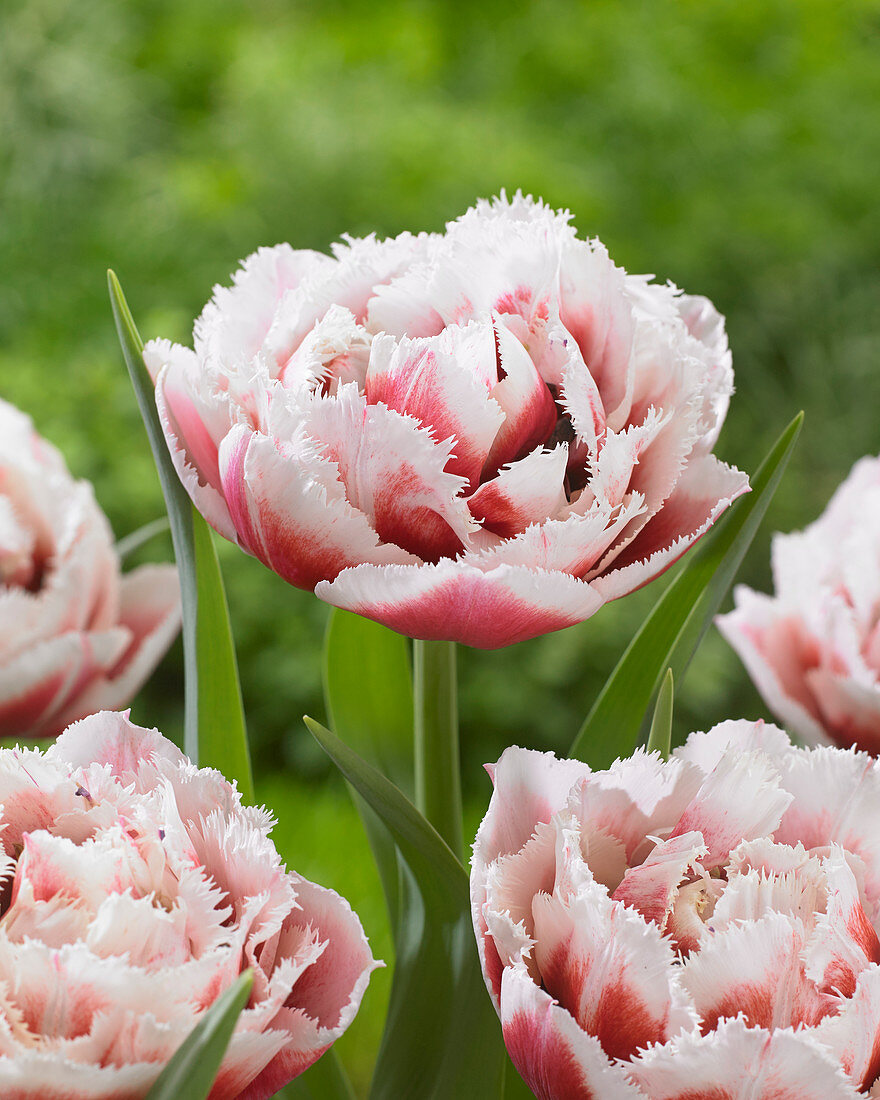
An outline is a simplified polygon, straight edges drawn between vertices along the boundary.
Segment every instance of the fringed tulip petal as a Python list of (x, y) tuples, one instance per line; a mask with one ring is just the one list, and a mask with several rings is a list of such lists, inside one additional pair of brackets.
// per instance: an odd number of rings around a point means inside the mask
[(799, 750), (774, 726), (732, 721), (692, 737), (668, 759), (641, 751), (601, 772), (545, 754), (508, 749), (494, 770), (492, 801), (475, 843), (471, 879), (472, 910), (481, 963), (513, 1062), (536, 1094), (549, 1100), (610, 1095), (624, 1081), (646, 1100), (847, 1100), (880, 1092), (880, 950), (878, 897), (880, 773), (867, 754), (828, 748)]
[[(193, 354), (156, 340), (147, 348), (163, 430), (181, 481), (210, 524), (292, 583), (416, 637), (448, 639), (484, 647), (499, 647), (580, 621), (660, 573), (688, 548), (747, 486), (744, 476), (721, 465), (707, 452), (721, 425), (732, 385), (724, 326), (711, 304), (617, 269), (600, 243), (578, 241), (568, 215), (518, 194), (478, 204), (438, 236), (347, 239), (325, 258), (281, 246), (250, 256), (228, 290), (218, 289), (196, 325)], [(369, 568), (395, 564), (423, 571), (422, 579)], [(451, 610), (445, 592), (464, 602), (461, 611)]]

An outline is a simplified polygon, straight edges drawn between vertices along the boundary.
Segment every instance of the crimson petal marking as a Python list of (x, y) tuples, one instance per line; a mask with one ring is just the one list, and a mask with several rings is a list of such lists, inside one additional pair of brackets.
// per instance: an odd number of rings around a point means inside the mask
[(574, 240), (564, 249), (560, 273), (560, 320), (576, 342), (602, 397), (608, 428), (614, 431), (620, 430), (628, 420), (634, 381), (633, 345), (635, 326), (631, 301), (625, 292), (625, 273), (611, 261), (605, 248), (598, 241), (584, 242)]
[(629, 1067), (629, 1078), (653, 1100), (858, 1100), (859, 1095), (826, 1050), (807, 1029), (796, 1032), (780, 1029), (770, 1033), (761, 1028), (749, 1028), (740, 1018), (724, 1021), (709, 1035), (683, 1034), (664, 1046), (653, 1048), (633, 1060)]
[(531, 524), (557, 518), (566, 503), (563, 485), (569, 448), (563, 444), (551, 450), (537, 449), (500, 472), (493, 480), (484, 482), (468, 499), (468, 506), (473, 516), (488, 530), (506, 539), (523, 531)]
[(857, 1088), (866, 1090), (880, 1078), (880, 966), (872, 965), (860, 974), (856, 988), (851, 997), (843, 1000), (838, 1014), (826, 1017), (813, 1032), (818, 1041), (829, 1047)]
[(684, 834), (671, 840), (658, 842), (653, 850), (641, 864), (626, 871), (623, 880), (611, 896), (613, 900), (635, 909), (647, 920), (655, 924), (663, 933), (672, 910), (679, 887), (689, 872), (698, 873), (702, 870), (698, 861), (708, 853), (701, 834), (694, 832)]
[(565, 574), (518, 566), (501, 565), (485, 571), (468, 562), (442, 559), (439, 563), (420, 566), (359, 566), (342, 571), (333, 582), (322, 581), (315, 587), (315, 594), (330, 604), (361, 614), (413, 638), (454, 640), (481, 649), (499, 648), (587, 620), (603, 603), (590, 586)]
[(362, 561), (396, 562), (412, 560), (412, 556), (397, 546), (383, 545), (366, 517), (347, 502), (333, 463), (318, 452), (317, 445), (306, 437), (303, 431), (280, 451), (269, 437), (252, 433), (244, 425), (236, 426), (221, 447), (221, 465), (225, 489), (238, 534), (237, 542), (292, 584), (311, 590), (320, 579), (334, 576), (341, 570)]
[(580, 1029), (569, 1013), (533, 982), (523, 966), (505, 968), (501, 996), (501, 1018), (505, 1044), (509, 1054), (520, 1075), (539, 1100), (645, 1100), (645, 1094), (627, 1081), (622, 1068), (614, 1065), (597, 1040)]
[(73, 632), (57, 636), (34, 646), (0, 668), (0, 736), (20, 736), (24, 730), (31, 736), (51, 736), (61, 731), (58, 721), (67, 708), (75, 707), (77, 698), (89, 685), (93, 679), (113, 667), (127, 647), (130, 636), (126, 629), (117, 628), (95, 633)]
[[(477, 526), (460, 494), (465, 479), (450, 471), (450, 443), (437, 444), (415, 419), (381, 405), (369, 405), (353, 384), (341, 386), (335, 398), (310, 395), (305, 404), (305, 428), (309, 436), (318, 442), (324, 455), (334, 463), (350, 505), (365, 515), (383, 543), (394, 544), (428, 561), (457, 554)], [(360, 561), (376, 561), (375, 556), (363, 556)]]
[(876, 682), (869, 684), (861, 683), (850, 675), (840, 674), (825, 668), (817, 668), (806, 671), (805, 679), (817, 703), (825, 729), (830, 732), (835, 742), (842, 746), (854, 745), (873, 754), (880, 752), (880, 685)]
[(869, 965), (880, 963), (880, 941), (864, 910), (856, 878), (841, 849), (833, 844), (831, 855), (823, 861), (827, 882), (827, 898), (824, 912), (817, 912), (815, 929), (807, 947), (805, 958), (808, 974), (825, 992), (835, 992), (849, 998), (855, 990), (859, 976)]
[(67, 709), (62, 720), (64, 726), (77, 719), (101, 709), (118, 709), (134, 697), (164, 655), (180, 628), (181, 614), (179, 580), (176, 566), (144, 565), (125, 575), (121, 582), (120, 625), (130, 631), (131, 639), (125, 652), (113, 668), (95, 680)]
[(810, 744), (826, 744), (829, 739), (819, 720), (820, 715), (815, 698), (805, 685), (804, 672), (819, 660), (817, 642), (806, 630), (799, 616), (786, 613), (777, 600), (739, 584), (734, 590), (735, 609), (727, 614), (716, 617), (715, 622), (720, 632), (738, 655), (769, 709), (787, 727)]
[(709, 529), (732, 502), (749, 489), (748, 478), (739, 471), (720, 462), (711, 454), (690, 461), (673, 492), (659, 511), (611, 563), (600, 563), (598, 576), (590, 579), (606, 600), (615, 599), (642, 586), (670, 566)]
[(218, 472), (218, 486), (212, 485), (207, 479), (206, 473), (198, 469), (186, 446), (186, 442), (182, 436), (172, 414), (164, 393), (164, 383), (168, 367), (163, 367), (157, 378), (155, 396), (158, 414), (172, 461), (179, 478), (195, 506), (211, 526), (230, 541), (236, 542), (234, 526), (219, 483), (222, 479)]
[(642, 498), (636, 493), (619, 506), (611, 506), (596, 500), (584, 514), (571, 513), (565, 518), (532, 524), (519, 534), (497, 545), (474, 554), (472, 560), (482, 568), (487, 569), (504, 564), (563, 573), (580, 578), (591, 571), (606, 549), (643, 510)]
[[(547, 824), (564, 803), (572, 786), (591, 771), (589, 767), (579, 761), (557, 760), (553, 754), (511, 747), (505, 750), (496, 765), (486, 766), (495, 786), (489, 807), (477, 833), (474, 845), (470, 881), (472, 915), (484, 977), (493, 1001), (498, 1009), (503, 965), (488, 929), (485, 911), (490, 874), (503, 879), (504, 871), (496, 868), (496, 861), (523, 851), (528, 847), (534, 831)], [(528, 897), (529, 917), (531, 922), (531, 897)], [(556, 871), (551, 859), (551, 875)]]
[(671, 838), (693, 831), (701, 832), (709, 851), (703, 863), (707, 868), (726, 863), (730, 853), (741, 841), (773, 834), (792, 802), (792, 795), (780, 785), (779, 774), (774, 765), (764, 754), (756, 752), (726, 755), (717, 766), (705, 779), (672, 831)]
[(651, 1043), (662, 1042), (696, 1022), (689, 998), (680, 986), (673, 948), (657, 929), (632, 910), (611, 901), (602, 885), (584, 880), (577, 895), (563, 901), (556, 896), (537, 894), (532, 902), (535, 933), (534, 958), (541, 975), (543, 988), (569, 1013), (583, 1030), (598, 1038), (607, 1056), (624, 1059)]
[(378, 336), (373, 341), (364, 392), (368, 404), (382, 403), (390, 409), (413, 417), (432, 433), (437, 442), (454, 438), (454, 451), (446, 463), (446, 470), (464, 478), (472, 491), (476, 487), (494, 439), (504, 423), (504, 413), (490, 393), (496, 381), (495, 337), (491, 324), (474, 322), (466, 327), (450, 326), (435, 338), (396, 341), (390, 336)]
[(802, 957), (806, 939), (802, 922), (783, 913), (769, 912), (756, 921), (735, 924), (704, 939), (699, 952), (691, 954), (681, 967), (681, 980), (691, 995), (701, 1020), (703, 1034), (711, 1032), (722, 1018), (731, 1018), (741, 1013), (748, 1026), (773, 1029), (817, 1025), (824, 1016), (837, 1010), (838, 998), (823, 994), (804, 972)]
[(498, 380), (491, 390), (492, 398), (502, 410), (504, 418), (491, 445), (481, 476), (484, 481), (494, 476), (501, 467), (520, 458), (550, 438), (557, 422), (557, 408), (550, 391), (539, 374), (527, 350), (501, 318), (495, 318), (494, 333), (499, 361)]

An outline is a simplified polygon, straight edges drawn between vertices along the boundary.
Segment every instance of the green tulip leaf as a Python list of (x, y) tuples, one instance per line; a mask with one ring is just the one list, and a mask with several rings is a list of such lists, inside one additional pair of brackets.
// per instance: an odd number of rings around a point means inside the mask
[(247, 739), (236, 660), (224, 587), (210, 529), (192, 504), (173, 467), (156, 409), (153, 385), (143, 360), (143, 345), (116, 276), (111, 270), (108, 275), (110, 297), (120, 343), (150, 442), (166, 504), (181, 586), (185, 680), (185, 751), (194, 762), (220, 770), (229, 780), (236, 780), (245, 800), (254, 800)]
[(664, 759), (668, 758), (670, 753), (672, 737), (672, 729), (674, 686), (673, 672), (668, 668), (657, 697), (647, 745), (648, 752), (658, 751)]
[(802, 425), (803, 413), (799, 413), (778, 439), (752, 480), (752, 492), (737, 502), (694, 551), (684, 569), (667, 588), (621, 658), (595, 702), (571, 748), (569, 756), (585, 760), (595, 768), (605, 768), (617, 758), (629, 755), (635, 746), (651, 701), (668, 666), (679, 683), (702, 637), (715, 616), (768, 507), (786, 467)]
[(233, 984), (223, 992), (205, 1013), (169, 1061), (147, 1095), (146, 1100), (205, 1100), (210, 1092), (231, 1039), (239, 1016), (248, 1001), (253, 983), (253, 972), (248, 970), (239, 976)]
[(396, 958), (388, 1017), (370, 1092), (370, 1100), (395, 1100), (412, 1095), (424, 1100), (443, 1100), (456, 1096), (499, 1097), (508, 1061), (501, 1037), (500, 1027), (482, 978), (471, 920), (467, 875), (452, 850), (401, 791), (331, 732), (308, 718), (305, 723), (345, 777), (382, 822), (398, 848), (400, 867), (400, 912), (397, 929)]

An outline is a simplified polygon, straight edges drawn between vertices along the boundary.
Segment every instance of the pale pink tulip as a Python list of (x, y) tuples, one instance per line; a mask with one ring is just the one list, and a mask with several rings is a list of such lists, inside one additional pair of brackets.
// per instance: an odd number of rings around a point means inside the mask
[(215, 528), (295, 585), (414, 637), (451, 639), (490, 649), (582, 621), (602, 605), (646, 583), (673, 563), (747, 487), (746, 478), (711, 455), (732, 391), (732, 368), (722, 319), (707, 299), (690, 297), (614, 266), (600, 242), (577, 240), (568, 216), (519, 195), (479, 204), (440, 234), (345, 240), (330, 256), (282, 245), (248, 257), (229, 288), (218, 288), (194, 327), (195, 351), (159, 340), (148, 344), (144, 358), (155, 378), (158, 410), (178, 473), (199, 510)]
[(779, 728), (738, 720), (695, 735), (667, 761), (641, 750), (603, 772), (537, 752), (509, 748), (493, 769), (494, 793), (474, 846), (471, 887), (474, 924), (486, 983), (501, 1020), (507, 1050), (530, 1088), (544, 1100), (853, 1100), (880, 1083), (880, 770), (872, 757), (854, 750), (795, 748)]
[(268, 834), (274, 822), (266, 810), (243, 806), (238, 792), (217, 771), (197, 768), (157, 731), (132, 725), (125, 714), (101, 712), (72, 725), (44, 754), (34, 750), (0, 750), (0, 840), (6, 888), (0, 900), (0, 1095), (6, 1100), (96, 1100), (134, 1100), (145, 1096), (164, 1066), (203, 1013), (246, 966), (254, 969), (255, 982), (210, 1095), (211, 1100), (265, 1100), (313, 1063), (351, 1023), (375, 965), (358, 918), (341, 896), (285, 870)]
[(0, 737), (42, 737), (56, 735), (72, 721), (102, 708), (118, 708), (130, 702), (180, 630), (180, 599), (176, 569), (169, 565), (144, 565), (122, 576), (110, 529), (88, 482), (74, 480), (57, 450), (36, 434), (29, 418), (0, 399)]
[(735, 590), (736, 610), (717, 619), (719, 629), (739, 655), (770, 710), (791, 731), (809, 743), (832, 743), (846, 747), (852, 745), (876, 755), (880, 752), (880, 458), (866, 457), (857, 462), (818, 520), (800, 532), (773, 536), (772, 557), (775, 596), (768, 596), (740, 585)]

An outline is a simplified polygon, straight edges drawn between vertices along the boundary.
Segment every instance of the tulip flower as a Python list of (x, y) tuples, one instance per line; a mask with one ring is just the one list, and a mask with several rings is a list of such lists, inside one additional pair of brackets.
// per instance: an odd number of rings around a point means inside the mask
[(844, 747), (852, 745), (875, 755), (880, 753), (880, 459), (867, 457), (858, 461), (820, 518), (801, 532), (774, 536), (771, 553), (775, 593), (772, 597), (739, 585), (735, 591), (736, 610), (717, 619), (718, 628), (739, 655), (770, 710), (790, 730), (810, 744), (832, 743)]
[(6, 886), (0, 906), (0, 1094), (7, 1100), (44, 1100), (48, 1097), (129, 1100), (145, 1097), (164, 1066), (206, 1010), (246, 967), (255, 973), (250, 1001), (240, 1016), (209, 1100), (265, 1100), (313, 1063), (351, 1023), (375, 965), (358, 919), (341, 896), (285, 870), (268, 835), (273, 821), (266, 810), (243, 806), (237, 790), (216, 771), (197, 768), (157, 731), (132, 725), (125, 714), (101, 712), (72, 725), (48, 751), (0, 749), (0, 824)]
[(47, 737), (59, 733), (69, 723), (99, 709), (121, 707), (132, 699), (171, 643), (180, 626), (179, 588), (176, 569), (169, 565), (145, 565), (122, 576), (110, 529), (88, 482), (74, 480), (57, 450), (37, 435), (28, 416), (0, 400), (0, 736)]
[(641, 750), (604, 771), (537, 752), (509, 748), (493, 769), (494, 793), (474, 846), (471, 883), (472, 910), (483, 971), (513, 1063), (540, 1100), (714, 1100), (747, 1096), (752, 1100), (854, 1100), (880, 1084), (880, 769), (868, 754), (835, 748), (796, 749), (779, 728), (737, 720), (694, 735), (667, 760)]
[(158, 412), (181, 481), (208, 522), (294, 585), (416, 638), (458, 641), (485, 648), (502, 646), (582, 621), (603, 605), (656, 577), (692, 545), (747, 486), (747, 479), (711, 454), (732, 392), (732, 370), (723, 321), (710, 302), (618, 269), (599, 242), (578, 240), (566, 214), (520, 195), (479, 203), (440, 234), (344, 240), (329, 256), (284, 245), (260, 250), (245, 261), (230, 288), (218, 288), (194, 327), (194, 351), (160, 340), (148, 343), (144, 358), (155, 380)]

